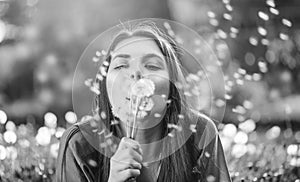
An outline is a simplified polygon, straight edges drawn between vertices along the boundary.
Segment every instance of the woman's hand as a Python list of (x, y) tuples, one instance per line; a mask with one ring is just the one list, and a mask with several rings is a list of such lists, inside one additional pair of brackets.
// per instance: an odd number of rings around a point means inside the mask
[(134, 178), (140, 175), (140, 171), (142, 168), (142, 152), (140, 144), (136, 141), (129, 138), (123, 137), (121, 140), (117, 150), (110, 160), (110, 172), (108, 182), (124, 182), (130, 178)]

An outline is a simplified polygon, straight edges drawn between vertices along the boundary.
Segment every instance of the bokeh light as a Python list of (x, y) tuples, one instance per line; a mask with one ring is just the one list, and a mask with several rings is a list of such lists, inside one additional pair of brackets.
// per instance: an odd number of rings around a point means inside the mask
[(17, 136), (15, 132), (13, 131), (7, 130), (9, 131), (4, 132), (3, 137), (6, 143), (12, 144), (16, 143), (17, 139)]
[(51, 132), (49, 128), (47, 127), (42, 127), (40, 128), (39, 128), (38, 132), (35, 138), (36, 138), (36, 140), (39, 145), (46, 146), (50, 144), (51, 138)]
[(7, 155), (6, 148), (2, 145), (0, 145), (0, 160), (4, 160), (5, 159)]
[(4, 40), (6, 33), (6, 26), (4, 22), (3, 21), (2, 22), (0, 18), (0, 43)]
[(75, 113), (71, 111), (68, 111), (65, 115), (65, 119), (68, 123), (73, 124), (77, 122), (77, 117)]
[(44, 119), (45, 125), (46, 126), (50, 128), (56, 128), (57, 124), (57, 117), (54, 113), (48, 112), (44, 115)]
[(6, 130), (11, 131), (16, 131), (16, 126), (14, 122), (12, 121), (7, 121), (7, 122), (5, 126)]
[(235, 125), (233, 124), (226, 124), (224, 127), (222, 132), (224, 136), (230, 137), (231, 138), (235, 136), (237, 132), (237, 129)]
[(238, 144), (246, 144), (248, 141), (248, 136), (245, 132), (241, 131), (240, 131), (235, 135), (234, 140), (234, 142)]
[(5, 112), (2, 110), (0, 110), (0, 124), (5, 124), (7, 120), (7, 116)]

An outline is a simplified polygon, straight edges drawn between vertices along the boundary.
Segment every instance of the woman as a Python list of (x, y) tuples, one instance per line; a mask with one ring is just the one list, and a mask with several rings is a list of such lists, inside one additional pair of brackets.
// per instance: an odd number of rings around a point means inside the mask
[[(172, 182), (209, 181), (231, 181), (228, 172), (221, 143), (214, 123), (207, 117), (194, 111), (190, 107), (187, 96), (184, 92), (186, 82), (181, 68), (180, 51), (175, 41), (155, 26), (153, 22), (146, 21), (123, 29), (112, 41), (100, 70), (97, 81), (100, 91), (95, 100), (95, 117), (84, 117), (82, 121), (71, 127), (65, 132), (61, 140), (59, 155), (57, 162), (56, 181), (99, 181), (120, 182), (133, 180), (138, 181), (168, 181)], [(132, 87), (141, 82), (150, 84), (153, 92), (149, 97), (141, 97), (148, 99), (145, 106), (150, 108), (145, 112), (132, 112), (133, 108), (139, 109), (137, 99), (132, 92)]]

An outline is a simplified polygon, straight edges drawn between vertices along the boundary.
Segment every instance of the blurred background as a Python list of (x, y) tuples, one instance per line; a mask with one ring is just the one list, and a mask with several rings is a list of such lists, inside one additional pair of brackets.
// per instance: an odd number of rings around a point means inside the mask
[(129, 0), (126, 1), (104, 0), (0, 0), (0, 181), (51, 181), (55, 170), (54, 164), (57, 154), (60, 138), (64, 130), (79, 119), (73, 111), (72, 104), (72, 81), (76, 65), (84, 49), (98, 34), (122, 21), (141, 18), (162, 18), (178, 21), (192, 28), (207, 40), (217, 55), (224, 74), (226, 95), (221, 99), (215, 99), (214, 108), (227, 106), (224, 119), (217, 122), (233, 181), (266, 181), (270, 180), (285, 181), (300, 181), (300, 157), (300, 52), (300, 1), (294, 0), (277, 1), (273, 0)]

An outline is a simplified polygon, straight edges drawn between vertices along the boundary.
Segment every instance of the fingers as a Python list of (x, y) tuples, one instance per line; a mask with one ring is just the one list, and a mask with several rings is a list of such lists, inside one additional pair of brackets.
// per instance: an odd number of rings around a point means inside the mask
[(121, 169), (134, 168), (136, 168), (141, 169), (142, 165), (141, 165), (143, 158), (142, 160), (142, 155), (140, 154), (136, 151), (131, 148), (127, 148), (123, 150), (117, 153), (119, 154), (115, 155), (111, 158), (112, 162), (116, 162), (120, 164), (122, 166)]
[(140, 170), (136, 169), (129, 169), (125, 170), (124, 169), (121, 173), (120, 171), (120, 175), (124, 176), (123, 177), (123, 179), (128, 179), (134, 177), (136, 177), (140, 175)]
[(119, 145), (118, 149), (123, 150), (121, 149), (131, 148), (135, 150), (141, 154), (142, 156), (142, 151), (141, 146), (138, 142), (132, 139), (125, 137), (123, 137), (120, 142)]
[(113, 179), (128, 179), (134, 177), (136, 177), (140, 175), (140, 171), (142, 168), (142, 152), (140, 144), (136, 141), (129, 138), (123, 137), (121, 140), (117, 150), (110, 160), (110, 178)]

